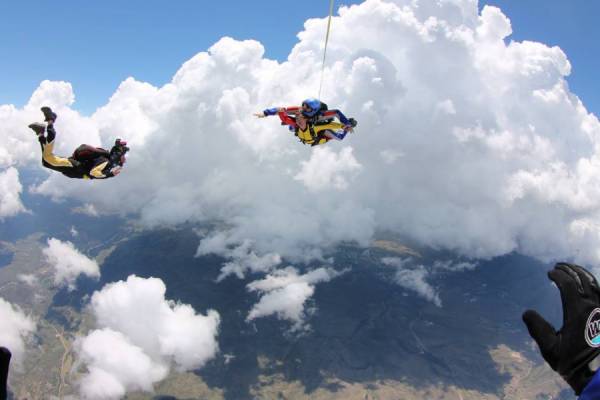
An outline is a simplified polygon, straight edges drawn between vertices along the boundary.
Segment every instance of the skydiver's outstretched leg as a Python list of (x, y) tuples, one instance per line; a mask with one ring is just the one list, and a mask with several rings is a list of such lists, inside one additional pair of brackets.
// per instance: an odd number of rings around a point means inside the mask
[(44, 167), (62, 172), (65, 168), (70, 169), (75, 167), (73, 163), (67, 158), (58, 156), (53, 153), (54, 143), (56, 135), (53, 125), (48, 125), (46, 129), (47, 134), (45, 137), (40, 131), (40, 125), (42, 128), (44, 124), (36, 123), (28, 126), (38, 134), (38, 139), (40, 143), (42, 151), (42, 163)]
[(56, 134), (53, 124), (49, 124), (46, 130), (47, 134), (43, 141), (41, 138), (40, 141), (42, 148), (42, 154), (43, 162), (44, 166), (49, 167), (60, 167), (73, 168), (74, 164), (67, 158), (56, 156), (53, 152)]
[(0, 400), (7, 400), (7, 380), (9, 367), (11, 356), (11, 352), (7, 349), (3, 347), (0, 347)]
[[(58, 156), (53, 153), (56, 132), (54, 128), (54, 122), (56, 118), (56, 114), (52, 112), (49, 107), (42, 107), (47, 123), (48, 123), (46, 128), (43, 123), (34, 123), (28, 126), (37, 134), (42, 150), (42, 163), (44, 167), (61, 172), (65, 172), (77, 167), (70, 159)], [(44, 132), (46, 132), (46, 136), (44, 136)]]

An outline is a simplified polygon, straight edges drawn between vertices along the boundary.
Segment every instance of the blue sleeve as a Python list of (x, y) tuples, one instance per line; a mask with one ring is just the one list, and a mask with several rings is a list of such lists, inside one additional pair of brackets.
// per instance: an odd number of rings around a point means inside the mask
[(585, 388), (578, 399), (581, 400), (600, 400), (600, 369), (595, 374), (592, 379)]
[(263, 112), (265, 116), (272, 116), (277, 114), (278, 107), (273, 107), (273, 108), (265, 109)]
[(350, 121), (346, 117), (340, 110), (331, 110), (336, 112), (336, 115), (341, 123), (345, 125), (350, 125)]
[(347, 132), (343, 131), (332, 131), (332, 130), (328, 132), (338, 140), (343, 140), (347, 134)]

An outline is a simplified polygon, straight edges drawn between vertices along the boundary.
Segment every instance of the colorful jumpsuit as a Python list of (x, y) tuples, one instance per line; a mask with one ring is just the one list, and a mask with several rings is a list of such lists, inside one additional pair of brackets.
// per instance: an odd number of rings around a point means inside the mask
[[(55, 141), (56, 133), (53, 125), (48, 125), (46, 131), (47, 133), (46, 137), (40, 135), (39, 139), (42, 150), (42, 163), (44, 167), (57, 171), (70, 178), (83, 179), (106, 179), (114, 176), (110, 170), (112, 167), (109, 157), (109, 152), (106, 150), (85, 145), (80, 146), (77, 150), (86, 149), (93, 149), (95, 150), (88, 159), (77, 159), (74, 157), (66, 158), (55, 155), (53, 151)], [(76, 150), (75, 154), (79, 153)]]
[[(271, 108), (263, 111), (265, 116), (278, 115), (284, 125), (287, 125), (290, 130), (294, 132), (303, 143), (313, 146), (325, 143), (332, 139), (343, 140), (347, 133), (347, 127), (351, 126), (350, 121), (340, 110), (329, 110), (322, 112), (307, 120), (306, 129), (301, 129), (292, 115), (300, 113), (300, 107), (287, 107), (280, 110), (279, 108)], [(340, 122), (333, 121), (333, 118), (337, 118)]]

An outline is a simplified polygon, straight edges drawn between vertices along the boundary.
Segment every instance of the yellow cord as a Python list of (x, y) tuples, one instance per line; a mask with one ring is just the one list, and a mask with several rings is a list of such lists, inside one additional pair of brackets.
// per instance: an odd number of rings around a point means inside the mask
[(334, 6), (334, 0), (330, 0), (329, 16), (328, 20), (326, 36), (323, 56), (321, 74), (319, 90), (317, 99), (318, 98), (320, 100), (322, 85), (323, 84), (324, 72), (325, 64), (327, 49), (328, 42), (330, 34), (331, 23)]

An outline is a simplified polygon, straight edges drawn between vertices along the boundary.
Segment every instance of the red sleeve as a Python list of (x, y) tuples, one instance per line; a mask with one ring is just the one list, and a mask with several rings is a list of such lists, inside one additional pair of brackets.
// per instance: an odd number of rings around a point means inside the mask
[(282, 111), (278, 112), (278, 115), (284, 125), (289, 125), (295, 128), (296, 127), (296, 123), (295, 119), (289, 116), (287, 112), (288, 111), (290, 110), (289, 108), (285, 110), (287, 111)]

